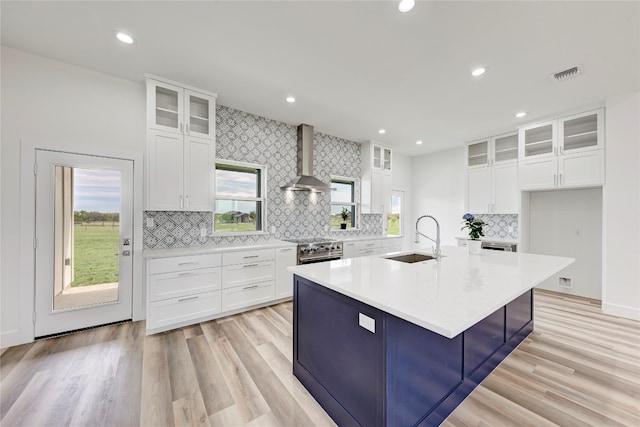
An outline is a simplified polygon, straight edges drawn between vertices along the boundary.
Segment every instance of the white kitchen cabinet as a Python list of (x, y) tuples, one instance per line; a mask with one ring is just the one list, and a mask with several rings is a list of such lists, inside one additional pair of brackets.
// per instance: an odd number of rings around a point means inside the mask
[(147, 333), (154, 333), (181, 326), (221, 313), (221, 254), (208, 254), (204, 255), (152, 259), (147, 262)]
[(222, 310), (226, 312), (252, 306), (258, 304), (268, 302), (275, 299), (275, 249), (259, 249), (247, 251), (224, 253), (222, 260)]
[(391, 204), (392, 168), (392, 153), (390, 148), (381, 145), (372, 141), (362, 143), (362, 150), (361, 169), (362, 173), (361, 182), (361, 212), (367, 214), (376, 213), (385, 215), (390, 212)]
[(519, 188), (526, 191), (559, 188), (571, 188), (597, 186), (604, 184), (604, 109), (596, 110), (564, 117), (552, 121), (525, 126), (519, 130), (520, 155), (519, 172)]
[(210, 197), (215, 151), (215, 94), (202, 93), (182, 87), (177, 84), (152, 78), (147, 78), (147, 124), (148, 130), (147, 159), (147, 209), (153, 210), (207, 211), (212, 210)]
[(403, 239), (400, 237), (396, 238), (388, 238), (380, 240), (381, 244), (381, 253), (398, 252), (402, 251), (403, 247)]
[(288, 248), (279, 248), (275, 250), (276, 262), (276, 293), (275, 295), (276, 299), (285, 298), (293, 297), (293, 273), (287, 270), (287, 267), (297, 265), (297, 258), (296, 247), (290, 247)]
[(519, 202), (518, 171), (518, 142), (517, 133), (508, 133), (467, 144), (467, 163), (466, 202), (467, 212), (478, 213), (512, 214), (518, 212)]
[(356, 242), (352, 241), (348, 242), (344, 242), (343, 245), (343, 259), (355, 258), (354, 257), (356, 256), (356, 252), (355, 245), (356, 247)]

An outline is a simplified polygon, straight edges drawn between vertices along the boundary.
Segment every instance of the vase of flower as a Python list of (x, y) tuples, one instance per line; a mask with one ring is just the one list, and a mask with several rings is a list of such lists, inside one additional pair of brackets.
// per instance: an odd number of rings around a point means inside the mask
[(475, 218), (471, 213), (466, 213), (463, 217), (463, 222), (464, 226), (460, 230), (468, 229), (469, 235), (469, 240), (467, 240), (467, 245), (469, 254), (480, 254), (481, 248), (481, 242), (480, 237), (484, 236), (482, 228), (485, 224), (482, 220)]

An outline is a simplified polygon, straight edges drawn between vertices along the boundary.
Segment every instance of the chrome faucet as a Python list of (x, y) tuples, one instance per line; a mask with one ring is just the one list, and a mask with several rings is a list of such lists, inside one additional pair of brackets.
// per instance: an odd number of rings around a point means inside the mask
[[(419, 243), (420, 235), (430, 240), (436, 244), (435, 248), (433, 248), (433, 253), (436, 259), (439, 260), (441, 256), (440, 239), (440, 227), (438, 221), (433, 216), (429, 215), (423, 215), (417, 219), (416, 223), (415, 236), (415, 243)], [(437, 231), (437, 235), (435, 240), (424, 234), (419, 232), (418, 228), (419, 222), (424, 218), (431, 218), (435, 222)]]

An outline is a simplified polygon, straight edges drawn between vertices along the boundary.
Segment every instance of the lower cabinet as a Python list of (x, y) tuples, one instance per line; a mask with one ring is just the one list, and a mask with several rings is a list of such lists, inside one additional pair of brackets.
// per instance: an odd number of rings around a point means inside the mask
[(273, 300), (275, 297), (275, 281), (269, 281), (243, 286), (223, 289), (222, 294), (222, 310), (226, 312), (248, 307)]
[(293, 296), (293, 274), (287, 270), (287, 267), (294, 266), (297, 264), (297, 255), (296, 248), (280, 248), (276, 250), (276, 274), (275, 295), (276, 299), (285, 298), (289, 298)]
[(216, 291), (152, 302), (149, 305), (149, 311), (147, 315), (147, 330), (170, 329), (174, 327), (183, 326), (190, 321), (221, 313), (221, 291)]
[(148, 259), (146, 265), (147, 295), (147, 334), (160, 332), (237, 312), (250, 307), (267, 304), (278, 299), (291, 297), (293, 293), (293, 276), (285, 268), (296, 263), (296, 252), (294, 247), (251, 250), (199, 255)]

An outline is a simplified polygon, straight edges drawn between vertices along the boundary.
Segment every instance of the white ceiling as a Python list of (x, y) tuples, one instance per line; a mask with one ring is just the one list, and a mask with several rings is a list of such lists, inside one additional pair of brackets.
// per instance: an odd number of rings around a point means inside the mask
[[(640, 89), (640, 2), (591, 1), (587, 2), (419, 1), (413, 11), (404, 15), (397, 10), (397, 1), (310, 1), (98, 2), (1, 2), (2, 44), (141, 83), (148, 72), (218, 93), (220, 104), (294, 125), (305, 122), (314, 126), (317, 131), (360, 142), (374, 138), (407, 155), (418, 155), (459, 145), (467, 141), (515, 129), (520, 124), (604, 102), (608, 96)], [(584, 66), (585, 74), (559, 83), (552, 82), (548, 75), (576, 65)], [(135, 38), (135, 44), (126, 47), (114, 38), (115, 30), (125, 30)], [(481, 78), (471, 78), (470, 71), (477, 65), (486, 65), (489, 71)], [(529, 112), (523, 120), (513, 117), (520, 109)], [(287, 94), (297, 97), (295, 105), (284, 102)], [(388, 131), (384, 136), (376, 132), (382, 127)], [(419, 138), (425, 142), (421, 147), (414, 144)]]

